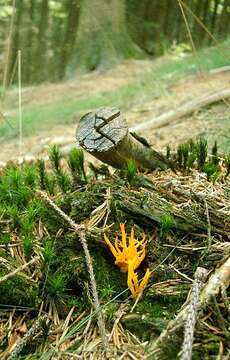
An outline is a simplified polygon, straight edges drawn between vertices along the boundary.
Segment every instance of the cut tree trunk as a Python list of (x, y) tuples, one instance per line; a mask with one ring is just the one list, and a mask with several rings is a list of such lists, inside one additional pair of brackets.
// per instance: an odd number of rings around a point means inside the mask
[(135, 134), (129, 132), (125, 118), (121, 114), (119, 109), (115, 108), (101, 108), (96, 111), (87, 114), (81, 118), (77, 130), (76, 137), (79, 144), (81, 146), (88, 152), (100, 160), (116, 168), (125, 168), (130, 160), (134, 162), (139, 169), (146, 169), (153, 170), (157, 168), (161, 169), (165, 169), (168, 167), (167, 162), (163, 155), (154, 150), (144, 139), (139, 137)]

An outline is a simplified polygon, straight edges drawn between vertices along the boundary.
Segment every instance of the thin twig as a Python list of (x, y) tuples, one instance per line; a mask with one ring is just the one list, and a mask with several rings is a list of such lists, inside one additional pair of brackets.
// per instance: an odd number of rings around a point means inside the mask
[(8, 360), (14, 360), (18, 359), (21, 352), (26, 345), (33, 339), (36, 334), (42, 330), (44, 322), (47, 320), (47, 315), (42, 315), (44, 316), (39, 317), (28, 331), (18, 342), (10, 355), (7, 359)]
[[(221, 289), (223, 291), (229, 287), (230, 283), (230, 257), (228, 257), (226, 261), (211, 275), (208, 281), (204, 287), (200, 295), (200, 299), (197, 311), (205, 310), (205, 309), (210, 302), (213, 296), (217, 296)], [(187, 312), (189, 308), (189, 304), (182, 307), (182, 310), (178, 314), (175, 319), (171, 320), (168, 325), (166, 329), (162, 332), (156, 341), (150, 346), (150, 350), (148, 354), (148, 358), (151, 358), (152, 355), (160, 352), (161, 346), (164, 343), (169, 341), (176, 332), (183, 326), (184, 322), (187, 317)]]
[(205, 210), (207, 221), (207, 228), (208, 242), (208, 246), (207, 250), (209, 253), (210, 248), (212, 244), (211, 226), (210, 218), (209, 213), (207, 201), (204, 198)]
[(41, 257), (37, 256), (35, 257), (28, 262), (19, 267), (10, 273), (0, 278), (0, 283), (1, 283), (16, 275), (20, 272), (22, 271), (40, 259), (40, 258)]
[(185, 321), (184, 332), (184, 340), (182, 345), (181, 360), (190, 360), (192, 357), (192, 349), (194, 337), (194, 333), (197, 316), (197, 312), (199, 304), (199, 299), (200, 291), (202, 287), (207, 275), (207, 271), (205, 269), (198, 267), (195, 273), (195, 279), (192, 286), (190, 303), (187, 312), (187, 317)]
[(98, 325), (99, 330), (105, 350), (108, 348), (108, 343), (106, 335), (106, 330), (104, 321), (99, 301), (97, 290), (96, 283), (91, 257), (88, 248), (86, 237), (86, 226), (83, 224), (77, 224), (66, 214), (51, 200), (45, 192), (37, 191), (37, 192), (56, 212), (70, 225), (72, 229), (79, 233), (79, 238), (85, 254), (86, 262), (89, 274), (92, 292), (95, 311), (97, 315)]

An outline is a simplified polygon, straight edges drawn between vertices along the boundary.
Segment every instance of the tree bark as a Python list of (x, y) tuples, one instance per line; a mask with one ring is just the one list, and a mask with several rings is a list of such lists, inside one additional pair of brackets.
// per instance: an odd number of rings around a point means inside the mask
[(82, 117), (79, 123), (76, 136), (79, 144), (88, 152), (100, 160), (116, 168), (125, 168), (131, 159), (139, 169), (148, 169), (153, 170), (157, 168), (163, 169), (168, 168), (165, 157), (153, 149), (143, 139), (138, 137), (135, 134), (129, 133), (127, 124), (125, 118), (120, 113), (119, 109), (113, 108), (101, 108), (94, 112), (89, 113)]
[(74, 0), (69, 0), (66, 4), (67, 19), (66, 26), (62, 48), (60, 55), (59, 68), (59, 75), (60, 79), (63, 79), (68, 61), (72, 54), (76, 38), (76, 34), (78, 22), (79, 14), (79, 3)]
[(38, 46), (37, 48), (35, 61), (36, 67), (36, 71), (37, 69), (35, 76), (36, 81), (39, 82), (43, 81), (47, 79), (46, 55), (47, 47), (47, 32), (48, 28), (49, 8), (49, 1), (47, 0), (42, 0), (40, 11), (40, 18), (38, 36)]
[(71, 64), (67, 71), (67, 76), (78, 71), (91, 71), (97, 69), (97, 68), (106, 69), (117, 63), (121, 59), (134, 57), (142, 54), (138, 47), (132, 41), (126, 29), (125, 6), (125, 0), (83, 0), (81, 4), (79, 19), (79, 25), (77, 35), (77, 41), (75, 54)]

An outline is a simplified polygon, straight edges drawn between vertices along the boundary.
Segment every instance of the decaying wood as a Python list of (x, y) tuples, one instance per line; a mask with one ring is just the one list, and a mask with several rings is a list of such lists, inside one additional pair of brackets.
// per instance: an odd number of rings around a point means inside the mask
[[(200, 312), (205, 310), (207, 306), (210, 302), (213, 297), (217, 296), (220, 291), (224, 291), (229, 287), (230, 283), (230, 256), (210, 277), (208, 281), (201, 292), (199, 299), (199, 304), (196, 310)], [(170, 321), (167, 327), (161, 334), (157, 340), (150, 346), (151, 350), (151, 355), (155, 354), (158, 352), (162, 345), (166, 346), (166, 342), (169, 343), (176, 334), (183, 326), (189, 310), (190, 304), (183, 307), (176, 317), (176, 318)]]
[(131, 131), (140, 131), (157, 128), (168, 125), (171, 122), (182, 117), (182, 116), (186, 116), (198, 110), (203, 107), (228, 98), (230, 97), (230, 89), (225, 89), (218, 92), (206, 94), (200, 97), (194, 99), (181, 105), (175, 110), (171, 110), (167, 112), (162, 114), (159, 116), (154, 118), (146, 119), (141, 123), (131, 128)]
[(77, 141), (85, 150), (100, 160), (116, 168), (123, 168), (127, 166), (128, 161), (132, 160), (139, 169), (146, 169), (153, 170), (157, 168), (163, 169), (167, 168), (166, 159), (159, 153), (146, 143), (143, 139), (138, 137), (134, 134), (130, 133), (126, 121), (124, 117), (117, 108), (101, 108), (93, 112), (91, 112), (85, 115), (81, 118), (78, 126), (76, 135)]

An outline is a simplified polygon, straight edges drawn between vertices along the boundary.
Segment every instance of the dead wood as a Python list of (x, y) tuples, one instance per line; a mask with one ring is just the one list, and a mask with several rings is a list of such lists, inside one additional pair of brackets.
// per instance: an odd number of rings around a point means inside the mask
[[(225, 291), (229, 287), (230, 283), (230, 257), (210, 276), (208, 281), (201, 292), (199, 299), (199, 304), (196, 311), (200, 312), (204, 311), (210, 302), (212, 298), (217, 296), (220, 291)], [(179, 329), (181, 329), (184, 324), (186, 318), (190, 307), (190, 302), (186, 306), (182, 307), (182, 310), (178, 314), (175, 319), (171, 320), (168, 325), (166, 329), (162, 332), (156, 341), (150, 347), (151, 355), (158, 353), (162, 345), (166, 346), (166, 343), (170, 343), (172, 341), (172, 337), (176, 335)]]
[(139, 169), (146, 169), (153, 170), (157, 168), (163, 169), (167, 168), (166, 159), (145, 142), (144, 139), (140, 138), (134, 134), (130, 133), (126, 121), (124, 117), (117, 108), (100, 108), (94, 112), (88, 113), (81, 118), (76, 133), (77, 142), (88, 152), (100, 160), (116, 168), (126, 168), (128, 161), (132, 160)]
[(178, 106), (176, 110), (171, 110), (158, 116), (154, 118), (146, 119), (141, 123), (131, 128), (131, 131), (141, 131), (149, 129), (153, 129), (165, 126), (171, 122), (180, 118), (188, 115), (200, 109), (201, 108), (219, 101), (224, 100), (230, 97), (230, 89), (225, 89), (218, 92), (206, 94), (202, 96), (189, 101), (182, 105)]

